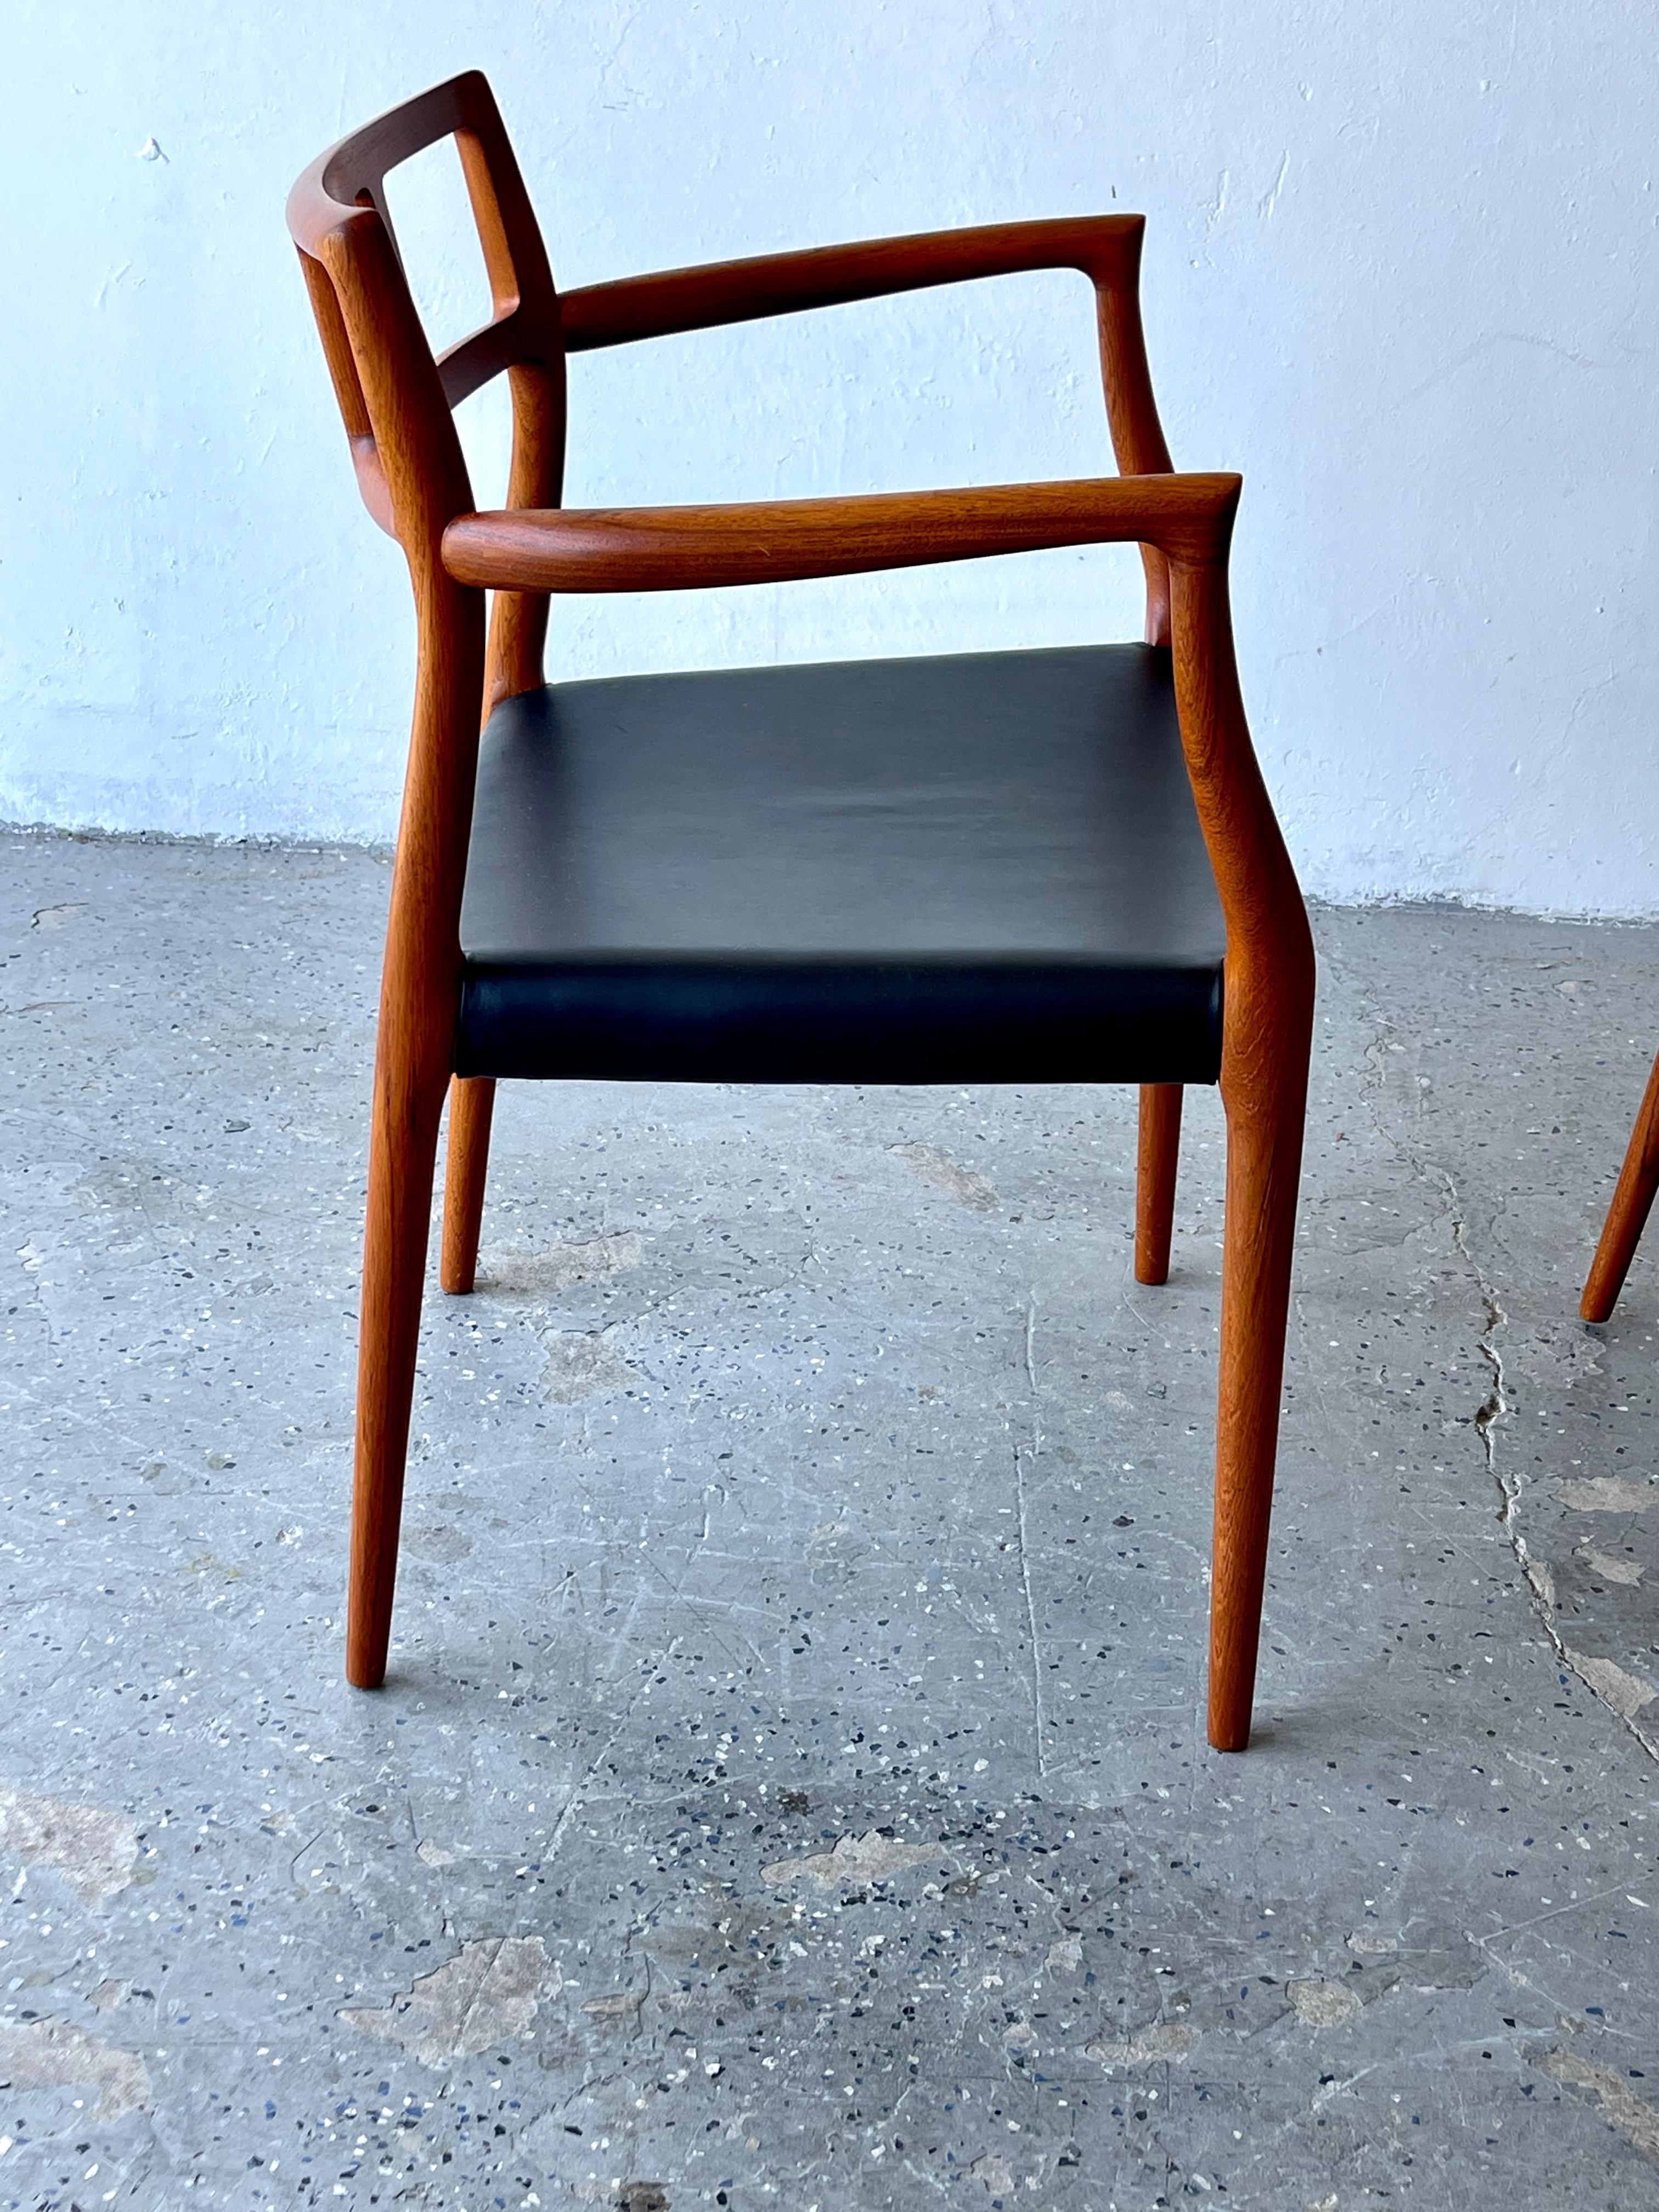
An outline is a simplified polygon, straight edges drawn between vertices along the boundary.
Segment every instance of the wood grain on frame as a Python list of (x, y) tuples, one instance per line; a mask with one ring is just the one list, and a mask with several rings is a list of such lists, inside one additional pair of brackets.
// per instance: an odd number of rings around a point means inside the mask
[[(376, 1054), (362, 1297), (347, 1670), (368, 1687), (385, 1678), (434, 1168), (462, 972), (459, 927), (480, 725), (496, 702), (542, 684), (549, 593), (736, 586), (1126, 539), (1139, 544), (1146, 577), (1146, 637), (1171, 648), (1181, 742), (1227, 927), (1220, 1087), (1228, 1133), (1208, 1733), (1218, 1747), (1242, 1748), (1249, 1735), (1265, 1574), (1313, 1001), (1314, 955), (1301, 896), (1252, 748), (1237, 683), (1226, 569), (1239, 478), (1173, 472), (1153, 398), (1137, 298), (1143, 219), (1120, 214), (1006, 225), (783, 253), (623, 279), (561, 295), (488, 82), (472, 71), (421, 95), (343, 139), (304, 173), (288, 212), (362, 490), (372, 516), (403, 546), (414, 590), (419, 641), (411, 744), (392, 885)], [(1079, 270), (1094, 284), (1103, 392), (1118, 477), (842, 499), (577, 512), (561, 507), (568, 353), (926, 287), (1045, 268)], [(410, 299), (385, 198), (387, 171), (445, 137), (456, 140), (489, 277), (491, 320), (434, 358)], [(453, 1085), (443, 1280), (464, 1292), (475, 1268), (494, 1085)], [(1143, 1091), (1138, 1271), (1150, 1283), (1166, 1273), (1181, 1097), (1177, 1086)], [(514, 438), (506, 509), (478, 513), (452, 418), (452, 407), (498, 374), (510, 380)]]

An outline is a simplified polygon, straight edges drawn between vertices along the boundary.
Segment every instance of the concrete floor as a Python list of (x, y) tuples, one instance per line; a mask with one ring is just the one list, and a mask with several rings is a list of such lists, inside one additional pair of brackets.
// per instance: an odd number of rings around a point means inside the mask
[(1154, 1293), (1131, 1281), (1132, 1101), (1127, 1094), (524, 1088), (502, 1095), (479, 1294), (429, 1307), (391, 1685), (363, 1697), (338, 1675), (363, 1135), (386, 867), (374, 857), (16, 838), (0, 841), (5, 1639), (0, 1749), (0, 2207), (500, 2207), (1149, 2209), (1202, 2198), (1270, 2211), (1659, 2205), (1659, 1516), (1652, 1422), (1659, 1231), (1608, 1330), (1580, 1328), (1575, 1297), (1656, 1041), (1656, 933), (1427, 910), (1322, 914), (1322, 995), (1256, 1743), (1243, 1758), (1210, 1753), (1200, 1729), (1222, 1146), (1214, 1097), (1191, 1099), (1172, 1281)]

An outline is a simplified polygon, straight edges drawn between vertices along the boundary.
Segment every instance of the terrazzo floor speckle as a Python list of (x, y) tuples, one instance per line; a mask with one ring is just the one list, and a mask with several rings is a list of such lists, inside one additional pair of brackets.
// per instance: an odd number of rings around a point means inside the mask
[(1206, 1748), (1201, 1710), (1223, 1136), (1214, 1097), (1189, 1093), (1170, 1284), (1132, 1282), (1133, 1097), (1118, 1091), (503, 1088), (477, 1295), (428, 1303), (391, 1680), (364, 1697), (338, 1673), (364, 1130), (386, 868), (372, 856), (10, 836), (0, 839), (1, 1228), (0, 2209), (557, 2207), (1135, 2212), (1208, 2199), (1270, 2212), (1659, 2205), (1659, 1493), (1653, 1429), (1659, 1230), (1604, 1331), (1576, 1322), (1576, 1297), (1659, 1031), (1650, 987), (1659, 933), (1422, 909), (1319, 913), (1322, 994), (1256, 1737), (1243, 1758)]

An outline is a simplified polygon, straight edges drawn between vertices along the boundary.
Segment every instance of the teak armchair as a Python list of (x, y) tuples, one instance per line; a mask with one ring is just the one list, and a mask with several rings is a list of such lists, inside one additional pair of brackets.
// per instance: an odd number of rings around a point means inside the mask
[[(1182, 1084), (1219, 1081), (1228, 1132), (1209, 1697), (1211, 1742), (1242, 1749), (1249, 1735), (1273, 1474), (1314, 985), (1307, 917), (1249, 738), (1234, 663), (1226, 570), (1239, 479), (1172, 473), (1147, 374), (1137, 295), (1143, 219), (1126, 215), (1029, 222), (770, 256), (558, 292), (489, 84), (469, 72), (345, 137), (299, 179), (288, 210), (366, 504), (407, 556), (419, 620), (415, 717), (392, 890), (375, 1066), (362, 1289), (347, 1672), (362, 1687), (384, 1680), (438, 1128), (451, 1100), (441, 1281), (453, 1294), (473, 1287), (495, 1080), (506, 1076), (842, 1082), (1127, 1081), (1141, 1085), (1135, 1272), (1144, 1284), (1166, 1279)], [(1045, 268), (1075, 268), (1093, 282), (1116, 477), (748, 505), (573, 511), (560, 507), (568, 352), (969, 279)], [(1146, 583), (1146, 644), (544, 685), (548, 594), (753, 584), (1108, 541), (1139, 543)], [(457, 142), (495, 302), (490, 322), (434, 359), (410, 299), (385, 204), (386, 172), (447, 136)], [(477, 512), (450, 410), (501, 372), (509, 377), (514, 429), (506, 512)]]

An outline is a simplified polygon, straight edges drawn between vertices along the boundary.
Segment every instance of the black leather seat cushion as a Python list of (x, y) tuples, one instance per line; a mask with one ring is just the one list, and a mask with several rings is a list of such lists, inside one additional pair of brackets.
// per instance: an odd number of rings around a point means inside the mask
[(465, 964), (455, 1065), (466, 1075), (870, 1082), (1214, 1081), (1218, 1069), (1224, 929), (1182, 762), (1167, 650), (1112, 647), (646, 677), (561, 684), (503, 702), (482, 741), (461, 933)]

